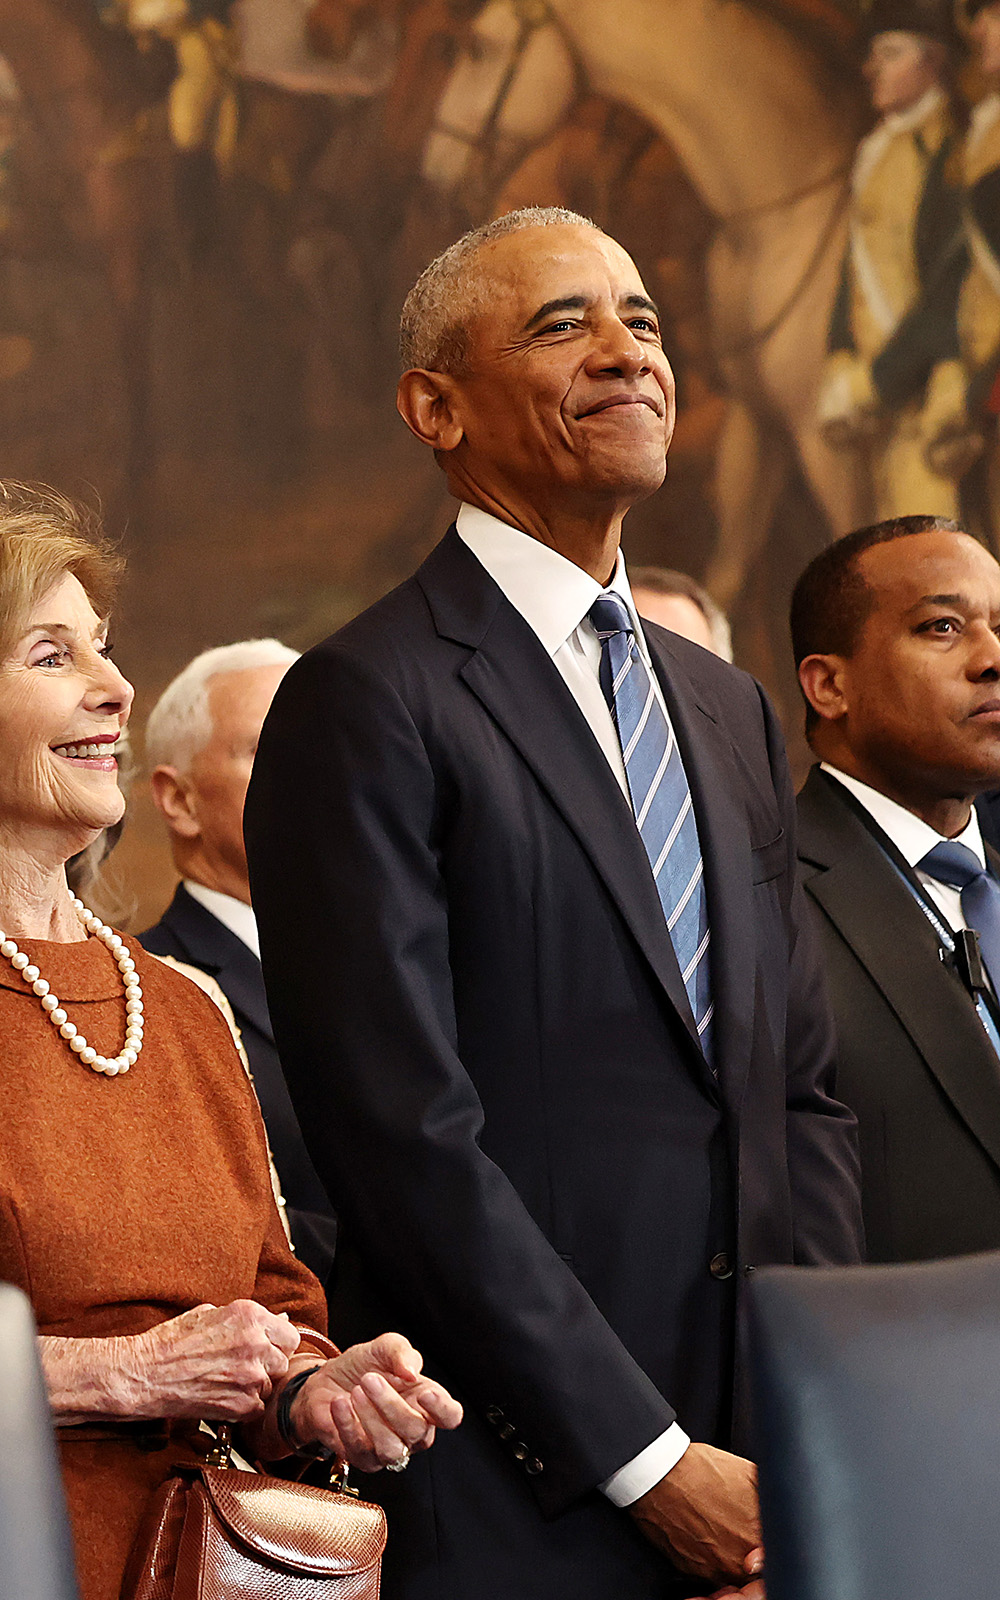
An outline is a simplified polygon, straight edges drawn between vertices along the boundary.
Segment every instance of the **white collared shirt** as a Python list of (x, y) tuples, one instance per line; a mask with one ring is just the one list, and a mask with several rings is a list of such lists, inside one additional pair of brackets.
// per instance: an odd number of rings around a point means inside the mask
[(587, 613), (601, 594), (615, 593), (625, 604), (632, 619), (636, 643), (648, 668), (656, 696), (669, 724), (669, 717), (652, 664), (627, 577), (623, 554), (619, 549), (614, 576), (604, 588), (584, 570), (539, 540), (475, 507), (463, 503), (455, 520), (459, 535), (536, 634), (570, 690), (595, 735), (627, 799), (628, 791), (622, 752), (612, 715), (599, 681), (601, 643)]
[[(945, 838), (915, 814), (873, 788), (823, 761), (821, 767), (853, 794), (895, 846), (910, 867), (916, 869), (918, 861)], [(960, 891), (918, 870), (916, 876), (943, 913), (949, 926), (956, 932), (968, 926), (961, 907)], [(987, 862), (977, 814), (973, 806), (969, 824), (954, 841), (971, 850), (985, 871)]]
[[(456, 518), (458, 534), (541, 641), (570, 690), (597, 739), (627, 799), (628, 789), (620, 743), (610, 710), (599, 681), (601, 644), (587, 614), (600, 594), (614, 592), (626, 604), (633, 622), (636, 644), (648, 665), (655, 692), (665, 716), (670, 721), (650, 659), (626, 574), (623, 554), (619, 550), (614, 576), (605, 589), (577, 565), (528, 534), (475, 507), (463, 503)], [(630, 1506), (657, 1483), (677, 1464), (691, 1440), (677, 1422), (598, 1487), (619, 1507)]]
[(183, 885), (189, 895), (199, 903), (240, 939), (260, 961), (260, 943), (255, 915), (250, 905), (227, 894), (207, 887), (189, 879), (183, 879)]

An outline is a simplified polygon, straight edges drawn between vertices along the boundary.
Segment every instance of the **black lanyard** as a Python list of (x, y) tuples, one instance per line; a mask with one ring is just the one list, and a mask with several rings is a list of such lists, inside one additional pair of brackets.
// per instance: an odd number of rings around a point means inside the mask
[(839, 796), (862, 824), (900, 877), (937, 935), (942, 961), (954, 969), (978, 1008), (981, 1003), (985, 1006), (994, 1029), (1000, 1033), (1000, 1008), (979, 949), (978, 933), (971, 929), (956, 930), (951, 927), (910, 864), (868, 810), (847, 787), (829, 774), (823, 775), (836, 784)]

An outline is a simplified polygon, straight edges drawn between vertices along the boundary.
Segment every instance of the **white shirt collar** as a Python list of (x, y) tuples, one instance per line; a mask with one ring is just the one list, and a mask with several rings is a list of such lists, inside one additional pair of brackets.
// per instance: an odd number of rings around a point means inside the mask
[(648, 660), (646, 645), (628, 581), (623, 554), (619, 548), (615, 572), (606, 589), (581, 568), (542, 542), (479, 508), (463, 503), (456, 518), (457, 532), (515, 608), (533, 629), (550, 656), (554, 656), (583, 622), (597, 597), (612, 590), (625, 602), (631, 616), (637, 642)]
[(209, 888), (189, 879), (184, 879), (183, 884), (189, 895), (199, 903), (240, 939), (259, 960), (260, 956), (259, 936), (254, 912), (248, 904), (222, 892)]
[(973, 107), (970, 117), (970, 123), (967, 139), (969, 149), (975, 149), (1000, 116), (1000, 92), (992, 92)]
[[(823, 761), (820, 768), (832, 776), (854, 795), (896, 847), (910, 867), (915, 867), (944, 837), (913, 813), (873, 788)], [(976, 811), (973, 807), (969, 823), (956, 840), (974, 853), (982, 867), (986, 867), (985, 851)]]

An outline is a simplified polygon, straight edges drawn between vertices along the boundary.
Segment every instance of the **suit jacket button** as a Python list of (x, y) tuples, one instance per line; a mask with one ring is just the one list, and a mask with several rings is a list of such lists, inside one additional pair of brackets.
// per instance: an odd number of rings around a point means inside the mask
[(501, 1408), (494, 1406), (490, 1406), (486, 1412), (486, 1419), (490, 1424), (495, 1426), (503, 1421), (503, 1414)]
[(516, 1430), (513, 1424), (506, 1423), (499, 1428), (499, 1435), (500, 1439), (506, 1442), (514, 1436)]
[(709, 1272), (716, 1280), (723, 1280), (731, 1277), (733, 1271), (729, 1256), (724, 1252), (720, 1252), (713, 1256), (709, 1264)]
[(544, 1469), (543, 1464), (538, 1458), (533, 1458), (525, 1462), (524, 1469), (528, 1475), (534, 1476), (542, 1473)]
[(520, 1442), (513, 1447), (513, 1454), (515, 1459), (520, 1462), (525, 1460), (528, 1453), (527, 1448), (524, 1444)]

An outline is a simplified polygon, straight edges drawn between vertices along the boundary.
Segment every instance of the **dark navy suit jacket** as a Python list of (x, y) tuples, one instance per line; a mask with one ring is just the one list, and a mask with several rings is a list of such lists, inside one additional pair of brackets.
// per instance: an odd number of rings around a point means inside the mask
[(274, 1042), (260, 962), (244, 942), (180, 885), (160, 921), (140, 936), (140, 943), (153, 954), (172, 956), (207, 973), (218, 982), (233, 1009), (250, 1065), (274, 1160), (288, 1208), (288, 1216), (296, 1252), (325, 1284), (332, 1268), (336, 1237), (336, 1223), (330, 1202), (312, 1164), (297, 1121)]
[(689, 773), (703, 849), (712, 932), (717, 1079), (705, 1064), (646, 855), (629, 806), (585, 718), (538, 638), (452, 529), (411, 580), (290, 668), (264, 726), (244, 819), (274, 1031), (314, 1161), (342, 1218), (343, 1242), (330, 1309), (339, 1340), (399, 1324), (467, 1405), (466, 1421), (396, 1479), (372, 1483), (391, 1511), (386, 1596), (433, 1600), (634, 1600), (668, 1593), (669, 1566), (596, 1487), (677, 1419), (693, 1437), (722, 1443), (745, 1438), (736, 1315), (745, 1275), (761, 1262), (849, 1262), (858, 1258), (859, 1215), (854, 1120), (831, 1096), (832, 1037), (817, 952), (795, 881), (794, 807), (780, 732), (756, 682), (703, 650), (650, 625), (648, 639)]

